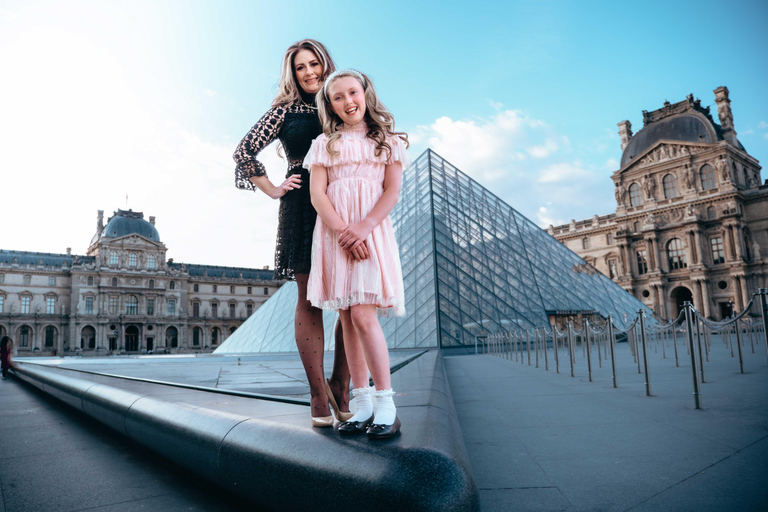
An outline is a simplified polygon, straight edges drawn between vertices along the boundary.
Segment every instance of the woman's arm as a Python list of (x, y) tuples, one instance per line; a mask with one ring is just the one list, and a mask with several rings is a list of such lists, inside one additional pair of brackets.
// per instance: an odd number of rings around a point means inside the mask
[(402, 183), (402, 162), (396, 161), (385, 167), (385, 175), (382, 195), (367, 216), (360, 222), (348, 226), (341, 231), (339, 239), (340, 245), (347, 250), (355, 248), (367, 238), (376, 226), (377, 226), (387, 217), (398, 202)]
[(300, 187), (300, 180), (295, 174), (279, 186), (273, 185), (266, 175), (266, 170), (263, 164), (257, 160), (257, 154), (277, 138), (285, 118), (286, 107), (278, 106), (272, 108), (255, 124), (238, 145), (233, 156), (236, 165), (235, 178), (237, 188), (255, 191), (257, 187), (270, 197), (279, 198), (291, 189)]

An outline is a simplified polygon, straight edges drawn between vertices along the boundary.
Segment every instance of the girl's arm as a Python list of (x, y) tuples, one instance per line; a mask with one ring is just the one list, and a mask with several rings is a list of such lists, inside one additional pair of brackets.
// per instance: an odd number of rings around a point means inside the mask
[(273, 185), (267, 176), (264, 165), (256, 158), (259, 152), (276, 139), (281, 129), (285, 118), (286, 107), (278, 106), (272, 108), (255, 124), (238, 145), (233, 156), (236, 164), (235, 179), (237, 188), (255, 191), (256, 187), (275, 200), (282, 196), (291, 189), (300, 188), (301, 181), (298, 175), (293, 175), (279, 186)]
[(375, 227), (379, 225), (391, 212), (394, 207), (398, 202), (402, 183), (402, 162), (396, 161), (385, 167), (385, 175), (382, 195), (367, 216), (361, 222), (347, 226), (346, 228), (341, 230), (339, 242), (342, 247), (348, 250), (355, 248), (365, 241)]
[[(334, 232), (339, 233), (345, 229), (347, 225), (339, 216), (335, 210), (326, 193), (328, 184), (327, 169), (325, 166), (317, 165), (313, 165), (310, 175), (310, 195), (312, 204), (323, 222)], [(349, 253), (354, 259), (361, 260), (365, 259), (369, 256), (367, 244), (359, 245), (353, 249), (348, 249)]]

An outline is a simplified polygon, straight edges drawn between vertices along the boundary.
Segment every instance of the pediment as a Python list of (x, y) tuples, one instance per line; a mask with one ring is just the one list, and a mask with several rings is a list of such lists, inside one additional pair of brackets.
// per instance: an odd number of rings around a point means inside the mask
[(102, 239), (102, 245), (107, 246), (115, 246), (128, 247), (132, 246), (137, 247), (150, 247), (154, 249), (165, 249), (163, 242), (154, 241), (135, 233), (112, 239), (111, 238), (107, 244)]
[(684, 159), (690, 156), (707, 150), (714, 146), (713, 144), (703, 143), (691, 143), (668, 140), (661, 140), (649, 148), (643, 153), (639, 155), (623, 168), (618, 171), (618, 174), (626, 174), (641, 168), (650, 167), (657, 164), (678, 159)]

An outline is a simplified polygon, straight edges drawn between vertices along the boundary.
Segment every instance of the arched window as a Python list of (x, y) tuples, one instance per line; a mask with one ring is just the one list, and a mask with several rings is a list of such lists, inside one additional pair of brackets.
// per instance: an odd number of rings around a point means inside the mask
[(166, 331), (166, 346), (172, 348), (178, 348), (178, 328), (171, 326)]
[(95, 329), (91, 326), (85, 326), (81, 332), (81, 348), (86, 349), (95, 349)]
[(155, 287), (155, 283), (154, 279), (150, 279), (149, 282), (149, 288), (153, 288)]
[(169, 289), (174, 290), (176, 286), (176, 285), (175, 281), (170, 281)]
[(200, 345), (202, 330), (200, 327), (195, 327), (193, 330), (193, 345), (198, 346)]
[(745, 260), (747, 261), (751, 261), (750, 239), (748, 234), (745, 233), (743, 236), (744, 244), (744, 252)]
[(134, 295), (129, 295), (126, 300), (126, 314), (131, 315), (138, 315), (138, 298)]
[(153, 255), (149, 255), (147, 258), (147, 268), (150, 269), (154, 269), (155, 267), (155, 258)]
[(129, 267), (136, 267), (138, 264), (138, 257), (135, 253), (131, 253), (130, 255), (129, 253)]
[(213, 327), (211, 331), (211, 344), (214, 345), (218, 344), (219, 339), (220, 335), (220, 329), (217, 327)]
[(629, 192), (630, 206), (633, 207), (641, 205), (642, 203), (641, 193), (639, 185), (634, 182), (629, 188)]
[(94, 281), (92, 276), (89, 276), (87, 279), (87, 284), (88, 286), (92, 286)]
[(112, 278), (112, 285), (113, 287), (117, 287), (118, 285), (118, 279), (116, 278)]
[(584, 237), (582, 240), (582, 249), (589, 249), (590, 247), (590, 241), (588, 237)]
[(702, 190), (710, 190), (715, 188), (715, 175), (714, 170), (711, 165), (706, 164), (700, 168), (700, 177)]
[(119, 262), (118, 253), (114, 251), (113, 250), (110, 254), (109, 264), (110, 266), (114, 266), (118, 265)]
[(29, 347), (29, 341), (32, 332), (30, 327), (24, 325), (19, 328), (19, 347)]
[(676, 179), (672, 174), (668, 174), (664, 176), (662, 181), (664, 190), (664, 194), (665, 198), (669, 199), (674, 198), (678, 196), (676, 185)]
[(232, 326), (229, 330), (230, 335), (232, 335), (237, 329), (237, 327)]
[(56, 336), (56, 328), (52, 326), (48, 326), (45, 330), (45, 341), (44, 339), (45, 346), (50, 348), (54, 347)]
[(686, 268), (687, 266), (683, 244), (679, 239), (675, 238), (668, 242), (667, 247), (670, 271), (673, 270)]
[(199, 292), (199, 286), (198, 284), (194, 284), (193, 287), (193, 291), (195, 292)]

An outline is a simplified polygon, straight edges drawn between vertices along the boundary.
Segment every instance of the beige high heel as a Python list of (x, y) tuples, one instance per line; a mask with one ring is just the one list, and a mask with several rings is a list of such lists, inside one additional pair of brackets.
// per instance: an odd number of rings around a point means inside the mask
[(334, 423), (334, 417), (332, 415), (324, 417), (311, 417), (311, 423), (313, 427), (324, 428), (329, 427), (333, 427)]
[(327, 378), (325, 381), (326, 391), (331, 407), (335, 413), (336, 417), (339, 421), (347, 421), (353, 417), (354, 413), (350, 412), (342, 412), (339, 407), (334, 397), (329, 384)]

